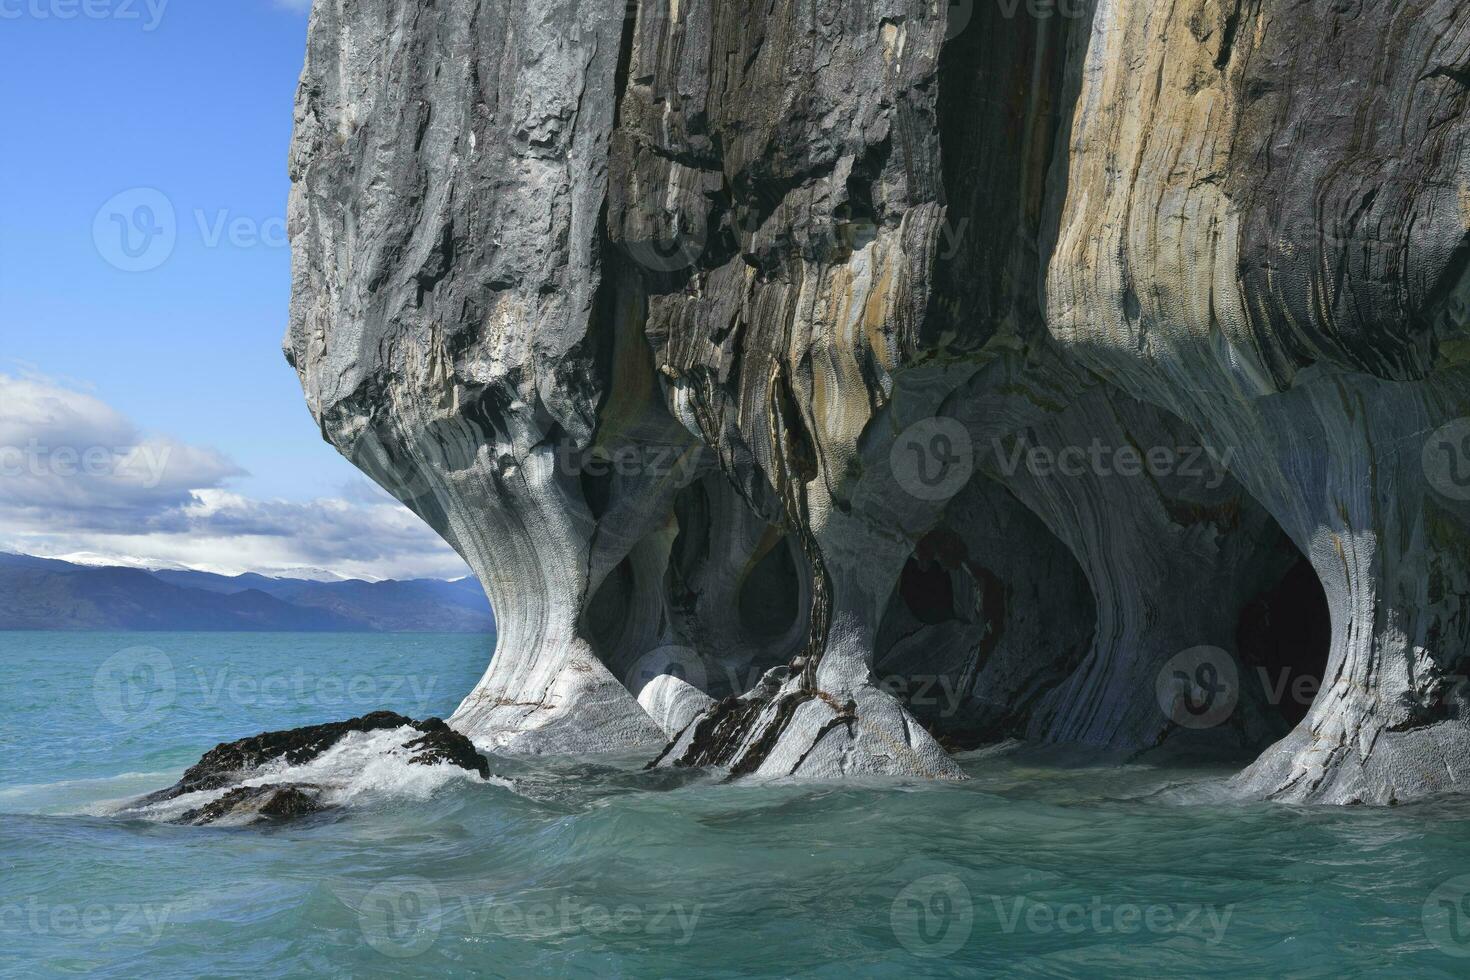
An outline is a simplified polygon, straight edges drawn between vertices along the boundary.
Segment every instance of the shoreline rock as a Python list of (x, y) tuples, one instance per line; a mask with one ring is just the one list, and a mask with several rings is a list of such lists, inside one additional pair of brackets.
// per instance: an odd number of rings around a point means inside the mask
[(386, 710), (343, 721), (270, 732), (217, 745), (186, 771), (176, 784), (134, 800), (123, 812), (154, 806), (191, 793), (231, 788), (224, 796), (182, 814), (172, 822), (198, 825), (214, 823), (229, 818), (292, 818), (331, 809), (321, 799), (325, 786), (287, 781), (245, 786), (236, 784), (259, 777), (262, 769), (275, 762), (297, 767), (311, 762), (352, 734), (409, 728), (422, 733), (403, 742), (401, 747), (414, 752), (407, 761), (412, 765), (450, 764), (489, 779), (489, 761), (474, 748), (472, 741), (435, 717), (420, 722)]

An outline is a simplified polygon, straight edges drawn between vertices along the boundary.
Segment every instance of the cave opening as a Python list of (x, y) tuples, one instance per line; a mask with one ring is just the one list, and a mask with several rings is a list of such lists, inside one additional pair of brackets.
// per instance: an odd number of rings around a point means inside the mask
[(900, 577), (898, 592), (906, 607), (921, 624), (934, 625), (958, 619), (959, 614), (955, 607), (955, 592), (954, 573), (936, 561), (923, 559), (916, 555), (908, 559)]
[(706, 677), (705, 691), (715, 698), (743, 694), (755, 687), (768, 670), (788, 663), (805, 642), (810, 611), (810, 572), (795, 536), (757, 512), (720, 474), (710, 473), (680, 491), (673, 506), (677, 532), (672, 543), (662, 586), (673, 641), (698, 651)]
[(1260, 685), (1265, 702), (1273, 707), (1286, 724), (1294, 727), (1304, 719), (1323, 681), (1332, 640), (1330, 614), (1324, 589), (1309, 560), (1288, 542), (1283, 546), (1291, 551), (1288, 566), (1278, 579), (1263, 589), (1242, 608), (1237, 625), (1236, 638), (1237, 650), (1246, 680)]
[(593, 520), (601, 520), (607, 513), (611, 505), (613, 490), (613, 480), (610, 457), (600, 449), (594, 449), (588, 454), (587, 463), (579, 467), (578, 480), (584, 501)]
[(790, 538), (783, 535), (754, 565), (740, 584), (737, 599), (738, 616), (742, 628), (750, 639), (762, 643), (773, 641), (789, 633), (795, 625), (801, 612), (802, 585)]
[(953, 500), (943, 521), (917, 543), (896, 581), (877, 633), (873, 671), (875, 684), (902, 701), (913, 716), (950, 751), (967, 750), (1013, 738), (1025, 738), (1033, 711), (1084, 657), (1096, 629), (1097, 615), (1087, 581), (1073, 554), (1009, 490), (987, 479), (976, 479)]
[(583, 615), (583, 629), (598, 656), (611, 667), (617, 667), (612, 662), (622, 643), (630, 621), (636, 583), (636, 574), (631, 556), (623, 559), (605, 579), (588, 603)]

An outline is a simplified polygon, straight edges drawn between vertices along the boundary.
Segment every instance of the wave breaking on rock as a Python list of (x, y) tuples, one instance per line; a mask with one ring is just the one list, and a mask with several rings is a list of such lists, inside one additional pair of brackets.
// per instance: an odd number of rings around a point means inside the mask
[(419, 722), (384, 710), (347, 721), (263, 734), (219, 745), (207, 753), (172, 786), (123, 804), (112, 812), (117, 816), (193, 825), (238, 825), (295, 818), (378, 800), (407, 797), (425, 799), (444, 784), (456, 781), (508, 783), (491, 775), (487, 759), (468, 740), (437, 718)]

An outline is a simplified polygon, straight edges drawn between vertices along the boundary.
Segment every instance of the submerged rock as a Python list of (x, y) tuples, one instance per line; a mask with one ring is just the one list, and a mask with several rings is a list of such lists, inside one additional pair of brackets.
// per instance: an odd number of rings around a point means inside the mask
[[(1470, 630), (1470, 178), (1461, 148), (1470, 136), (1470, 8), (1457, 0), (1157, 5), (1091, 0), (1046, 11), (920, 1), (729, 4), (341, 0), (314, 9), (291, 158), (294, 289), (286, 350), (325, 438), (446, 537), (485, 584), (500, 627), (494, 658), (449, 723), (483, 743), (520, 753), (644, 752), (662, 765), (716, 765), (742, 776), (960, 775), (943, 749), (1018, 737), (1132, 753), (1185, 746), (1259, 756), (1236, 785), (1242, 794), (1311, 802), (1390, 802), (1470, 785), (1470, 705), (1463, 682)], [(1293, 622), (1330, 622), (1326, 649), (1292, 648)], [(1320, 584), (1282, 607), (1283, 584), (1308, 567)], [(1322, 688), (1315, 700), (1281, 710), (1302, 676)]]
[[(173, 785), (129, 803), (123, 813), (147, 810), (189, 794), (231, 788), (225, 794), (174, 818), (176, 823), (205, 824), (226, 820), (245, 822), (260, 818), (279, 819), (304, 815), (331, 808), (322, 798), (328, 786), (293, 781), (285, 774), (286, 767), (301, 767), (316, 760), (353, 734), (395, 731), (406, 728), (422, 734), (407, 736), (395, 748), (407, 750), (407, 764), (429, 766), (447, 763), (489, 779), (489, 761), (475, 749), (471, 741), (436, 717), (420, 722), (386, 710), (345, 721), (274, 732), (220, 744), (208, 752)], [(268, 781), (280, 773), (280, 781)]]

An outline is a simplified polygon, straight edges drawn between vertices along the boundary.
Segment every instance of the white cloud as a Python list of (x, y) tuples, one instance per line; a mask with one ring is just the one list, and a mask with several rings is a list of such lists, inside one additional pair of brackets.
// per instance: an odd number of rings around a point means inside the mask
[(0, 375), (0, 500), (6, 510), (32, 511), (56, 524), (87, 526), (134, 522), (188, 503), (194, 489), (220, 486), (223, 481), (245, 473), (217, 451), (188, 446), (166, 437), (143, 435), (125, 416), (95, 397), (40, 378), (18, 378)]
[(96, 397), (44, 378), (0, 376), (0, 549), (47, 556), (87, 553), (93, 561), (111, 556), (124, 563), (175, 563), (232, 574), (247, 571), (281, 574), (322, 571), (355, 577), (458, 577), (468, 571), (456, 554), (404, 506), (363, 481), (338, 497), (301, 502), (253, 499), (228, 490), (228, 480), (245, 472), (220, 452), (141, 431), (125, 416)]

